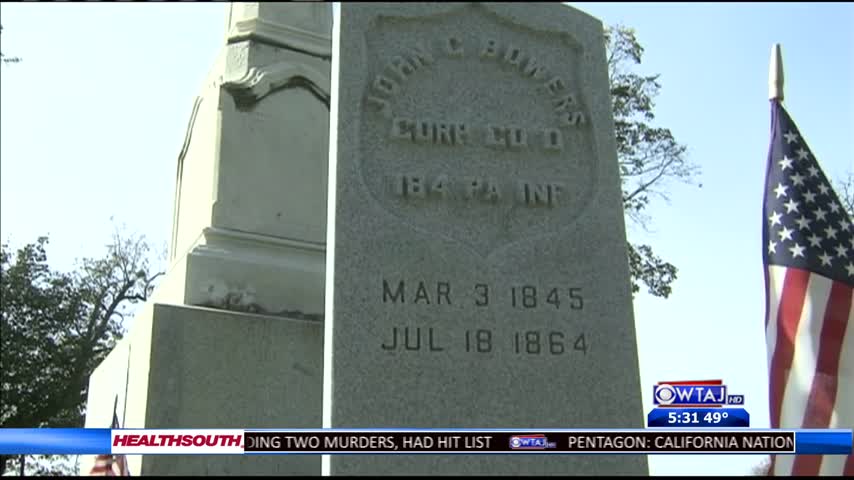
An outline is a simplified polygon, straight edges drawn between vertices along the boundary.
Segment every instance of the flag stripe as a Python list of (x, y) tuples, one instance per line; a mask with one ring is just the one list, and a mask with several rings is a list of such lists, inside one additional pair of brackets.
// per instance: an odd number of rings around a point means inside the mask
[(818, 473), (815, 475), (822, 476), (842, 476), (846, 460), (851, 456), (839, 455), (824, 455)]
[[(839, 363), (842, 346), (841, 340), (845, 335), (847, 321), (851, 306), (851, 288), (839, 282), (833, 282), (820, 336), (820, 348), (813, 381), (803, 421), (803, 428), (828, 428), (833, 414), (837, 391)], [(792, 474), (816, 476), (820, 473), (822, 462), (822, 455), (802, 455), (795, 458)]]
[[(819, 340), (828, 300), (830, 296), (833, 282), (825, 277), (804, 272), (809, 275), (805, 294), (802, 299), (802, 305), (797, 320), (793, 343), (791, 367), (784, 386), (783, 398), (780, 410), (780, 428), (798, 428), (804, 424), (807, 400), (814, 378), (817, 354), (819, 350)], [(779, 459), (775, 469), (782, 474), (790, 475), (793, 470), (796, 457), (786, 456)], [(804, 271), (797, 269), (788, 269), (791, 271)]]
[[(777, 318), (779, 305), (778, 301), (768, 301), (768, 311), (766, 317), (766, 335), (768, 358), (767, 364), (770, 371), (772, 363), (772, 359), (777, 337)], [(782, 292), (787, 268), (781, 266), (769, 265), (767, 269), (767, 275), (768, 281), (767, 285), (768, 291), (768, 297), (772, 299), (778, 299), (782, 297)], [(768, 321), (769, 318), (774, 319), (774, 321)]]
[[(829, 424), (829, 428), (843, 428), (850, 429), (854, 424), (854, 409), (850, 408), (854, 405), (854, 326), (854, 304), (852, 304), (848, 313), (848, 327), (841, 341), (841, 349), (839, 365), (835, 407)], [(854, 475), (854, 464), (852, 460), (854, 456), (830, 455), (824, 457), (820, 471), (820, 475), (839, 476), (846, 472), (848, 467), (847, 475)], [(854, 303), (854, 287), (849, 295), (852, 295), (852, 303)]]
[(771, 379), (770, 386), (771, 390), (770, 401), (771, 424), (772, 428), (780, 428), (780, 414), (786, 385), (794, 354), (794, 341), (805, 298), (808, 281), (810, 276), (809, 272), (796, 269), (788, 269), (784, 280), (783, 293), (779, 301), (777, 320), (777, 337), (772, 359), (770, 373)]
[(90, 472), (90, 476), (117, 476), (114, 467), (114, 463), (112, 455), (99, 455), (96, 459), (95, 463)]
[(833, 282), (833, 284), (821, 334), (820, 348), (816, 370), (816, 378), (813, 384), (807, 409), (807, 416), (804, 421), (804, 428), (828, 428), (836, 397), (840, 358), (843, 345), (841, 341), (846, 335), (846, 328), (852, 302), (852, 289), (840, 282)]
[[(777, 339), (777, 321), (779, 302), (776, 300), (782, 298), (783, 288), (784, 287), (787, 268), (775, 265), (768, 265), (766, 278), (767, 292), (766, 336), (768, 357), (767, 365), (770, 373)], [(771, 455), (769, 469), (769, 474), (773, 474), (775, 470), (775, 457)]]
[(831, 294), (833, 282), (825, 277), (813, 274), (809, 279), (807, 290), (794, 339), (794, 346), (792, 364), (785, 388), (781, 410), (780, 428), (801, 428), (806, 420), (807, 405), (816, 372), (817, 360), (820, 349), (820, 340), (823, 322)]
[[(89, 473), (90, 476), (130, 476), (129, 469), (127, 463), (127, 458), (123, 455), (101, 454), (96, 457), (95, 462)], [(114, 413), (111, 426), (112, 429), (116, 429), (121, 428), (114, 404)]]

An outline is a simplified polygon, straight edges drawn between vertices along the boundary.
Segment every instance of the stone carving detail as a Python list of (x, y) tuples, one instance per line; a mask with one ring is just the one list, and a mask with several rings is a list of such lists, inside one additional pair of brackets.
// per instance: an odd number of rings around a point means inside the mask
[(274, 312), (267, 310), (256, 302), (256, 290), (250, 285), (243, 287), (231, 285), (220, 279), (213, 279), (204, 284), (203, 291), (206, 298), (200, 305), (205, 307), (233, 311), (284, 317), (292, 319), (319, 321), (323, 321), (324, 315), (316, 313), (306, 313), (296, 310), (285, 310)]
[(590, 72), (585, 64), (586, 50), (571, 32), (526, 22), (495, 4), (457, 5), (416, 17), (402, 11), (378, 16), (358, 36), (364, 63), (360, 78), (342, 80), (360, 86), (361, 105), (358, 135), (361, 143), (353, 158), (376, 206), (398, 219), (400, 224), (466, 245), (474, 255), (489, 257), (515, 244), (564, 231), (586, 212), (599, 187), (595, 109), (590, 109)]
[(203, 288), (207, 298), (204, 306), (228, 310), (256, 313), (256, 290), (251, 286), (247, 286), (242, 288), (229, 285), (224, 281), (219, 279), (215, 279), (206, 283)]
[(283, 62), (269, 66), (251, 68), (238, 78), (229, 79), (223, 82), (222, 86), (234, 97), (236, 105), (240, 108), (250, 108), (264, 97), (278, 90), (290, 88), (303, 88), (309, 91), (329, 109), (330, 105), (330, 78), (328, 73), (322, 72), (305, 65), (288, 62)]

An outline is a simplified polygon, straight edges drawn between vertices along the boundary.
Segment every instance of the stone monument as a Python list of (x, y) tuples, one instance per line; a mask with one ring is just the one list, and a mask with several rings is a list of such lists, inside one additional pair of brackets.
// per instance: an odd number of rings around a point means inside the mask
[[(330, 163), (337, 177), (330, 190), (325, 338), (323, 427), (340, 428), (640, 428), (644, 426), (620, 184), (602, 22), (561, 4), (361, 4), (341, 3), (339, 54), (333, 61), (333, 130)], [(325, 474), (647, 474), (645, 456), (345, 455), (324, 458)]]
[[(290, 4), (264, 3), (236, 3), (229, 6), (224, 45), (192, 109), (185, 140), (178, 159), (169, 270), (150, 301), (137, 315), (132, 330), (91, 377), (86, 427), (110, 427), (114, 398), (119, 397), (119, 417), (126, 428), (316, 428), (321, 426), (322, 325), (324, 293), (332, 5), (318, 2)], [(154, 456), (129, 456), (132, 475), (271, 474), (320, 474), (319, 456)], [(80, 472), (88, 472), (93, 458), (85, 458)]]

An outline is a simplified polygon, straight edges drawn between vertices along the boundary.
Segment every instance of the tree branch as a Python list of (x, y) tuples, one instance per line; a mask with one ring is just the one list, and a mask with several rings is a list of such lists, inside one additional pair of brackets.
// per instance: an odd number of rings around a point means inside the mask
[(670, 164), (672, 164), (675, 159), (672, 159), (666, 162), (662, 166), (660, 170), (652, 179), (647, 182), (643, 183), (629, 195), (625, 196), (626, 199), (630, 200), (640, 193), (646, 190), (653, 184), (663, 177), (666, 171)]

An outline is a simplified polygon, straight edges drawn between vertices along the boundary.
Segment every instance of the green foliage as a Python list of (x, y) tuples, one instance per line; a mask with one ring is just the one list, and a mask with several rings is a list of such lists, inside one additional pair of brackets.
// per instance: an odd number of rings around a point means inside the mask
[[(0, 404), (0, 428), (83, 427), (89, 375), (123, 335), (122, 321), (130, 306), (146, 299), (153, 289), (153, 282), (160, 274), (149, 275), (148, 257), (149, 247), (142, 237), (122, 237), (117, 231), (104, 257), (99, 259), (84, 259), (78, 269), (71, 273), (53, 271), (48, 267), (46, 246), (49, 240), (44, 236), (12, 253), (6, 244), (0, 245), (0, 390), (3, 400)], [(0, 474), (7, 462), (0, 460)]]
[[(79, 475), (79, 455), (29, 455), (24, 457), (24, 465), (23, 476), (72, 476)], [(21, 475), (21, 456), (13, 456), (7, 467), (6, 475)]]
[(628, 243), (628, 249), (632, 280), (632, 294), (637, 293), (640, 287), (638, 282), (643, 282), (653, 295), (667, 298), (672, 291), (672, 283), (676, 278), (677, 268), (673, 265), (656, 256), (649, 245)]
[(0, 251), (0, 300), (2, 304), (0, 315), (2, 334), (0, 338), (3, 381), (2, 390), (4, 400), (0, 407), (0, 426), (14, 428), (52, 426), (63, 427), (76, 425), (80, 412), (73, 412), (66, 408), (55, 408), (56, 404), (68, 404), (71, 393), (65, 388), (56, 388), (72, 382), (74, 358), (79, 347), (70, 328), (76, 318), (82, 314), (82, 300), (72, 276), (50, 271), (46, 261), (47, 238), (41, 237), (36, 243), (25, 246), (12, 257), (5, 244)]
[[(627, 218), (635, 224), (646, 228), (651, 220), (645, 212), (654, 196), (668, 201), (667, 188), (671, 180), (689, 183), (699, 174), (699, 168), (686, 160), (686, 147), (678, 143), (669, 129), (653, 126), (655, 99), (661, 87), (658, 81), (658, 75), (643, 76), (632, 70), (641, 63), (644, 50), (637, 38), (633, 29), (618, 25), (606, 29), (605, 33), (619, 164), (622, 181), (624, 210)], [(643, 284), (652, 295), (667, 298), (672, 290), (672, 283), (677, 279), (677, 267), (656, 256), (649, 245), (636, 245), (629, 243), (629, 259), (632, 278), (632, 292), (637, 293)]]

